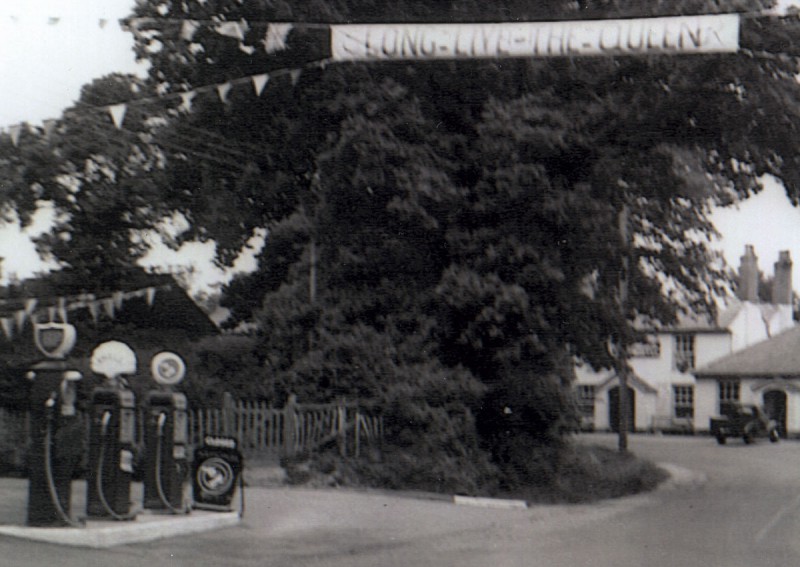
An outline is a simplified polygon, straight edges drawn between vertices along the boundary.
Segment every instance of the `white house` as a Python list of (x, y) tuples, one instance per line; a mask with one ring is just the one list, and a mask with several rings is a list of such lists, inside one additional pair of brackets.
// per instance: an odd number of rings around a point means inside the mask
[[(782, 251), (776, 263), (771, 302), (765, 303), (758, 300), (758, 265), (753, 246), (747, 246), (741, 260), (736, 298), (732, 298), (714, 322), (698, 318), (684, 318), (672, 327), (651, 330), (647, 344), (635, 345), (631, 350), (630, 364), (632, 371), (628, 381), (629, 423), (631, 429), (639, 431), (666, 430), (700, 431), (708, 429), (708, 418), (719, 411), (716, 391), (704, 380), (699, 382), (693, 373), (694, 369), (707, 367), (714, 362), (794, 327), (792, 308), (791, 260), (788, 251)], [(584, 428), (598, 430), (617, 430), (619, 416), (619, 379), (614, 371), (595, 372), (585, 365), (577, 365), (576, 393)]]
[(725, 413), (727, 404), (742, 402), (763, 405), (768, 415), (778, 421), (781, 436), (798, 436), (800, 432), (800, 326), (796, 326), (771, 338), (712, 362), (696, 370), (696, 417), (698, 430), (708, 429), (708, 420), (711, 416)]

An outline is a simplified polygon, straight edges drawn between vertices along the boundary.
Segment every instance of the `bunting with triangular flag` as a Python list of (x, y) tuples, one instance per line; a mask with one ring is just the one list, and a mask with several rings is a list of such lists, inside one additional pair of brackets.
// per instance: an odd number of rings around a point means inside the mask
[(42, 126), (45, 140), (49, 140), (52, 134), (55, 129), (56, 123), (56, 119), (48, 119), (43, 121)]
[(13, 323), (11, 319), (7, 317), (2, 317), (4, 318), (0, 318), (0, 325), (2, 328), (4, 334), (8, 340), (12, 340), (14, 331), (13, 328)]
[(120, 129), (122, 125), (127, 109), (127, 105), (123, 103), (122, 104), (118, 104), (107, 107), (116, 128)]
[(232, 86), (231, 82), (227, 82), (216, 86), (216, 89), (219, 96), (221, 102), (226, 103), (228, 102), (227, 97), (230, 90)]
[(292, 86), (296, 86), (298, 82), (301, 75), (302, 71), (301, 69), (294, 69), (290, 71), (291, 82)]
[(269, 74), (261, 74), (252, 76), (252, 80), (256, 95), (260, 97), (264, 89), (269, 80)]
[(249, 27), (246, 21), (242, 20), (241, 22), (222, 22), (215, 27), (215, 31), (219, 34), (225, 36), (237, 39), (240, 41), (244, 40), (246, 32), (248, 31)]
[(22, 128), (18, 123), (17, 125), (13, 125), (9, 127), (9, 132), (12, 142), (14, 146), (18, 146), (20, 136)]
[(14, 321), (16, 324), (16, 329), (23, 330), (26, 321), (28, 317), (28, 313), (23, 310), (19, 310), (14, 313)]
[(196, 91), (185, 92), (180, 95), (182, 100), (181, 109), (187, 112), (191, 112), (192, 102), (196, 95)]
[[(36, 308), (43, 303), (49, 304), (39, 310), (45, 312), (48, 322), (68, 322), (69, 312), (81, 309), (87, 309), (93, 321), (98, 322), (101, 311), (113, 319), (118, 311), (122, 309), (125, 301), (136, 298), (144, 299), (149, 307), (153, 306), (155, 296), (158, 288), (151, 286), (127, 292), (119, 291), (113, 292), (110, 296), (99, 299), (93, 294), (83, 294), (70, 298), (66, 297), (48, 298), (27, 298), (22, 301), (23, 308), (14, 310), (4, 317), (0, 317), (0, 324), (4, 325), (3, 331), (7, 338), (11, 339), (16, 331), (22, 331), (27, 321), (37, 323), (41, 318)], [(0, 300), (0, 309), (5, 302)]]
[(266, 53), (271, 54), (280, 51), (286, 50), (288, 46), (287, 42), (289, 33), (293, 30), (293, 24), (289, 23), (271, 23), (267, 25), (266, 34), (264, 40), (262, 40)]

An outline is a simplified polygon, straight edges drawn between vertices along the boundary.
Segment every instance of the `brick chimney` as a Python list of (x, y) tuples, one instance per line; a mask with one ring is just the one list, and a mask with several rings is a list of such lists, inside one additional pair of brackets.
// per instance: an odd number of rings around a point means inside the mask
[(772, 293), (772, 303), (777, 304), (792, 304), (792, 262), (789, 251), (780, 251), (778, 260), (774, 265), (774, 273)]
[(754, 246), (749, 244), (745, 246), (745, 253), (740, 259), (739, 278), (737, 290), (737, 297), (743, 301), (758, 302), (758, 259), (754, 251)]

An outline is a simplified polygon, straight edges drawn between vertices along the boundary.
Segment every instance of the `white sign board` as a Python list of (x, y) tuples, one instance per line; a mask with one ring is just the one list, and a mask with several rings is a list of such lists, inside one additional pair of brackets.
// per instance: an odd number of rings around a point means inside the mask
[(602, 55), (623, 55), (734, 52), (739, 48), (739, 16), (735, 14), (709, 15), (635, 19), (473, 24), (351, 24), (331, 26), (332, 59), (336, 61), (412, 60), (529, 57), (560, 57)]

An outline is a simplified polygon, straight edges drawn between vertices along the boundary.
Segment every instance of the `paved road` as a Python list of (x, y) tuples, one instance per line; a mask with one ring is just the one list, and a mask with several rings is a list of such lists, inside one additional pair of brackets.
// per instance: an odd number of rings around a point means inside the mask
[[(800, 565), (800, 442), (746, 446), (734, 442), (720, 448), (711, 438), (631, 436), (630, 449), (657, 462), (669, 462), (694, 472), (680, 477), (687, 481), (643, 496), (585, 506), (539, 506), (524, 510), (490, 509), (454, 505), (444, 501), (337, 490), (249, 489), (247, 515), (242, 526), (210, 533), (106, 550), (83, 550), (0, 538), (0, 565), (17, 566), (173, 566), (365, 566), (497, 567), (536, 566), (664, 566), (743, 567)], [(581, 440), (616, 445), (613, 436), (593, 435)]]

